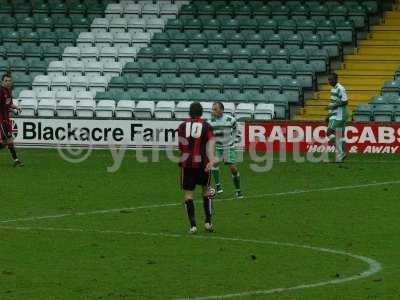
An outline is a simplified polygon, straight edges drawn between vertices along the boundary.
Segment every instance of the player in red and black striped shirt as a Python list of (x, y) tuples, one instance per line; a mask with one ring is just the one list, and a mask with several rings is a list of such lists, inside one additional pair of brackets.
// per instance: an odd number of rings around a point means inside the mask
[(7, 73), (2, 76), (2, 85), (0, 88), (0, 145), (0, 149), (4, 148), (7, 146), (9, 150), (14, 161), (14, 166), (23, 166), (22, 162), (17, 158), (17, 156), (13, 141), (11, 119), (10, 121), (10, 116), (13, 110), (19, 109), (13, 104), (12, 97), (12, 79), (11, 74)]
[(179, 144), (179, 148), (181, 155), (179, 164), (181, 168), (182, 176), (182, 188), (185, 193), (185, 205), (191, 227), (189, 233), (196, 233), (197, 231), (195, 216), (195, 210), (193, 202), (193, 195), (196, 185), (202, 186), (203, 192), (203, 203), (205, 215), (205, 229), (208, 231), (213, 231), (213, 226), (211, 221), (212, 211), (211, 197), (209, 189), (211, 174), (211, 170), (215, 163), (215, 146), (214, 137), (211, 125), (201, 118), (203, 109), (200, 103), (196, 102), (191, 104), (189, 114), (191, 118), (180, 124), (178, 131)]

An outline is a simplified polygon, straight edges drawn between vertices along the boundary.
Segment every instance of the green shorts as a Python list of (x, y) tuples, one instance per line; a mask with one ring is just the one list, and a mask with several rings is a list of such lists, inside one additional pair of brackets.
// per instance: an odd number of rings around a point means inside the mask
[(223, 162), (226, 164), (236, 164), (237, 155), (236, 154), (236, 150), (233, 148), (217, 148), (216, 151), (216, 156), (218, 160), (218, 161)]
[(336, 129), (340, 128), (344, 129), (346, 125), (346, 121), (340, 121), (332, 119), (333, 120), (329, 120), (328, 128), (334, 130), (332, 131), (336, 131)]

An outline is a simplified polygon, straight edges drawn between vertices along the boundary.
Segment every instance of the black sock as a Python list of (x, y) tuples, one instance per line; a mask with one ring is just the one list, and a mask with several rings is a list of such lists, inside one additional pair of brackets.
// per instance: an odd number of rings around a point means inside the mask
[(232, 177), (233, 181), (236, 191), (239, 191), (240, 189), (240, 177), (239, 172), (232, 174)]
[(212, 205), (211, 201), (212, 201), (210, 197), (204, 196), (203, 197), (203, 204), (205, 216), (205, 222), (207, 223), (211, 223), (212, 211)]
[(195, 209), (194, 204), (192, 199), (189, 199), (185, 201), (185, 205), (188, 217), (191, 227), (192, 227), (196, 226), (195, 215)]
[(11, 146), (10, 145), (9, 150), (11, 154), (12, 158), (14, 161), (17, 160), (17, 156), (16, 151), (14, 147), (15, 146)]

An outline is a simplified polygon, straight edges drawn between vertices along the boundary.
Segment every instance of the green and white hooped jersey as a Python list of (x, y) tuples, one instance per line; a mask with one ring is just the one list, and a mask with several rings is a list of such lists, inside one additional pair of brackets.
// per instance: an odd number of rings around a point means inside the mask
[[(346, 91), (344, 87), (339, 83), (337, 83), (331, 90), (331, 98), (330, 107), (339, 104), (343, 103), (347, 103), (348, 100)], [(347, 106), (340, 106), (342, 107), (337, 107), (329, 110), (329, 119), (332, 120), (342, 121), (346, 121), (348, 117), (348, 113)]]
[(225, 114), (220, 118), (216, 118), (212, 117), (208, 122), (213, 128), (215, 138), (216, 148), (234, 148), (237, 138), (237, 123), (235, 118), (229, 115)]

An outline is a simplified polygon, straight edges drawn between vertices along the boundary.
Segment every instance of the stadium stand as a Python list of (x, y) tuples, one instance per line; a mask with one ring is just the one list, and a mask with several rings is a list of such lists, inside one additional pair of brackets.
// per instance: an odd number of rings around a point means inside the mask
[[(365, 41), (357, 41), (358, 33), (367, 31), (372, 20), (378, 16), (382, 9), (379, 1), (187, 1), (178, 0), (140, 1), (85, 1), (76, 2), (62, 1), (37, 2), (27, 5), (6, 5), (0, 9), (0, 70), (15, 72), (15, 94), (20, 96), (22, 104), (27, 104), (26, 116), (39, 113), (43, 116), (51, 116), (50, 110), (55, 107), (53, 116), (64, 117), (71, 116), (109, 118), (181, 118), (186, 114), (188, 101), (201, 101), (206, 105), (205, 112), (210, 113), (210, 102), (217, 100), (225, 101), (228, 111), (241, 118), (252, 118), (261, 120), (290, 118), (298, 108), (302, 108), (297, 119), (318, 119), (323, 116), (312, 112), (326, 105), (327, 85), (318, 85), (318, 79), (332, 69), (333, 62), (345, 59), (344, 64), (348, 69), (350, 56), (344, 54), (345, 47), (356, 47), (359, 54)], [(44, 92), (54, 92), (55, 105), (39, 106)], [(311, 92), (315, 92), (318, 105), (304, 99)], [(36, 106), (30, 106), (30, 101), (36, 101)], [(390, 18), (390, 11), (384, 16)]]

